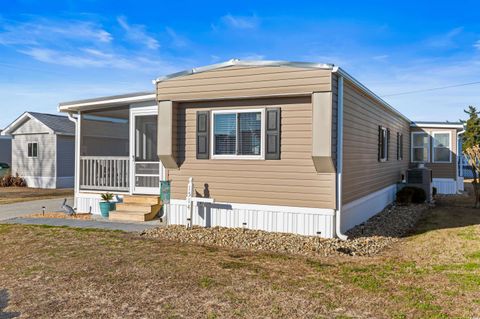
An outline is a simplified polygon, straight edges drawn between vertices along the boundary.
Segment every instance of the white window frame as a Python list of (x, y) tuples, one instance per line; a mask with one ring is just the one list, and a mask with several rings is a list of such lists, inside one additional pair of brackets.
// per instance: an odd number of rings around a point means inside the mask
[[(410, 159), (412, 163), (426, 163), (430, 162), (430, 158), (431, 140), (431, 135), (427, 132), (421, 131), (417, 131), (419, 132), (412, 132), (411, 135), (411, 145), (410, 152), (411, 154)], [(427, 136), (427, 157), (426, 161), (414, 161), (413, 156), (414, 158), (414, 154), (413, 150), (421, 147), (415, 147), (414, 144), (414, 136), (417, 135), (424, 135), (426, 134)]]
[[(452, 161), (452, 140), (451, 131), (433, 131), (431, 132), (432, 140), (432, 162), (435, 163), (451, 163)], [(449, 144), (448, 148), (449, 152), (449, 160), (447, 161), (439, 161), (435, 159), (435, 135), (438, 134), (448, 134), (449, 138)]]
[[(216, 110), (212, 111), (211, 122), (210, 138), (211, 142), (210, 149), (210, 158), (215, 159), (254, 160), (265, 160), (265, 111), (264, 107), (259, 109), (240, 109)], [(258, 113), (258, 111), (261, 115), (261, 126), (260, 155), (250, 155), (214, 154), (215, 144), (214, 123), (216, 114), (249, 113)], [(236, 147), (238, 147), (238, 136), (236, 136)], [(236, 125), (238, 125), (238, 121)], [(238, 133), (238, 126), (237, 130)]]
[(388, 149), (389, 147), (388, 128), (382, 126), (381, 128), (382, 134), (382, 138), (384, 135), (384, 139), (385, 143), (383, 145), (383, 152), (385, 156), (386, 157), (380, 157), (380, 162), (386, 162), (388, 159)]
[[(39, 148), (39, 143), (37, 142), (27, 142), (27, 158), (38, 158)], [(36, 156), (33, 156), (33, 144), (37, 144), (37, 149), (36, 147), (37, 152)], [(32, 144), (32, 156), (29, 156), (29, 145)]]

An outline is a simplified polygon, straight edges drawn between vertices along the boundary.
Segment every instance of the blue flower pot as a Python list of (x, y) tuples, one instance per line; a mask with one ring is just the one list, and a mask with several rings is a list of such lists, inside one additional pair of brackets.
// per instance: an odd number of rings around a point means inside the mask
[[(108, 202), (100, 202), (99, 204), (100, 206), (101, 216), (107, 218), (109, 217), (109, 211), (111, 210), (110, 208), (112, 203)], [(114, 202), (113, 204), (115, 205)]]

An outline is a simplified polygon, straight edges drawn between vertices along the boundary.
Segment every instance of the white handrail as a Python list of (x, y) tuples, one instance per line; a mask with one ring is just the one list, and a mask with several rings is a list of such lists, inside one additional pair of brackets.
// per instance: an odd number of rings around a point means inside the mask
[(125, 191), (129, 190), (130, 182), (129, 184), (130, 170), (129, 157), (105, 156), (80, 156), (80, 189), (87, 190)]

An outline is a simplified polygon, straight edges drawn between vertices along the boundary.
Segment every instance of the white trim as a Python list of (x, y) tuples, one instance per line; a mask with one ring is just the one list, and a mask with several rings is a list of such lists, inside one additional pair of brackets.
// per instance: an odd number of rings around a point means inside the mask
[(397, 189), (397, 185), (395, 184), (389, 186), (358, 199), (343, 205), (342, 212), (343, 218), (343, 222), (341, 226), (342, 231), (346, 231), (363, 222), (380, 212), (388, 205), (394, 201), (395, 199)]
[[(4, 129), (1, 133), (1, 135), (8, 135), (18, 127), (16, 126), (21, 126), (22, 121), (26, 119), (27, 117), (30, 119), (35, 121), (45, 127), (50, 134), (55, 134), (55, 132), (49, 127), (39, 120), (33, 116), (28, 113), (30, 112), (25, 112), (20, 116), (13, 122)], [(31, 134), (35, 134), (37, 133), (33, 133)]]
[(464, 128), (463, 124), (455, 124), (443, 123), (445, 124), (437, 123), (430, 123), (414, 122), (410, 124), (411, 127), (426, 128), (443, 128), (458, 129), (462, 129)]
[(156, 101), (156, 93), (151, 94), (147, 94), (138, 96), (118, 98), (119, 97), (107, 97), (101, 100), (78, 102), (79, 103), (72, 102), (72, 104), (64, 105), (59, 105), (58, 110), (61, 112), (76, 111), (91, 108), (97, 109), (101, 107), (109, 107), (120, 104), (129, 104), (138, 102), (151, 101)]
[[(451, 131), (431, 131), (430, 134), (431, 134), (432, 142), (432, 163), (452, 163), (452, 137)], [(435, 158), (435, 135), (437, 134), (448, 134), (448, 143), (449, 143), (448, 147), (438, 147), (441, 148), (447, 148), (449, 151), (449, 160), (447, 161), (436, 161)]]
[[(213, 159), (245, 160), (264, 160), (265, 158), (265, 108), (261, 108), (259, 109), (221, 109), (212, 111), (212, 115), (210, 120), (211, 124), (210, 137), (211, 142), (210, 149), (210, 158)], [(260, 155), (226, 155), (214, 154), (215, 145), (214, 124), (214, 119), (216, 114), (227, 114), (250, 113), (257, 113), (260, 112), (261, 116), (261, 124)], [(238, 133), (236, 136), (236, 150), (238, 147)], [(237, 134), (238, 132), (238, 116), (237, 119), (236, 124)]]
[[(426, 163), (430, 162), (430, 140), (430, 136), (429, 132), (419, 131), (421, 132), (411, 132), (410, 154), (410, 162), (413, 163)], [(416, 148), (420, 149), (421, 147), (415, 147), (414, 146), (413, 140), (414, 140), (413, 136), (415, 135), (419, 135), (422, 134), (426, 134), (428, 138), (427, 141), (427, 157), (426, 161), (415, 161), (413, 160), (414, 152), (413, 153), (414, 148)], [(423, 148), (422, 149), (426, 147), (424, 146)]]

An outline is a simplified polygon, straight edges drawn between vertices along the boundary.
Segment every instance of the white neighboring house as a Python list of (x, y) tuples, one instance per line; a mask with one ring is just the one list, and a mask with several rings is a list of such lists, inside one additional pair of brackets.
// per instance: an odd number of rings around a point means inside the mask
[(73, 188), (74, 184), (75, 150), (75, 125), (65, 116), (32, 112), (26, 112), (5, 128), (1, 135), (12, 135), (12, 174), (18, 174), (26, 180), (28, 187), (41, 188)]
[(2, 131), (1, 129), (0, 131), (0, 163), (6, 163), (10, 165), (11, 165), (11, 159), (12, 149), (11, 144), (12, 146), (11, 138), (12, 140), (11, 136), (5, 135), (1, 135)]

